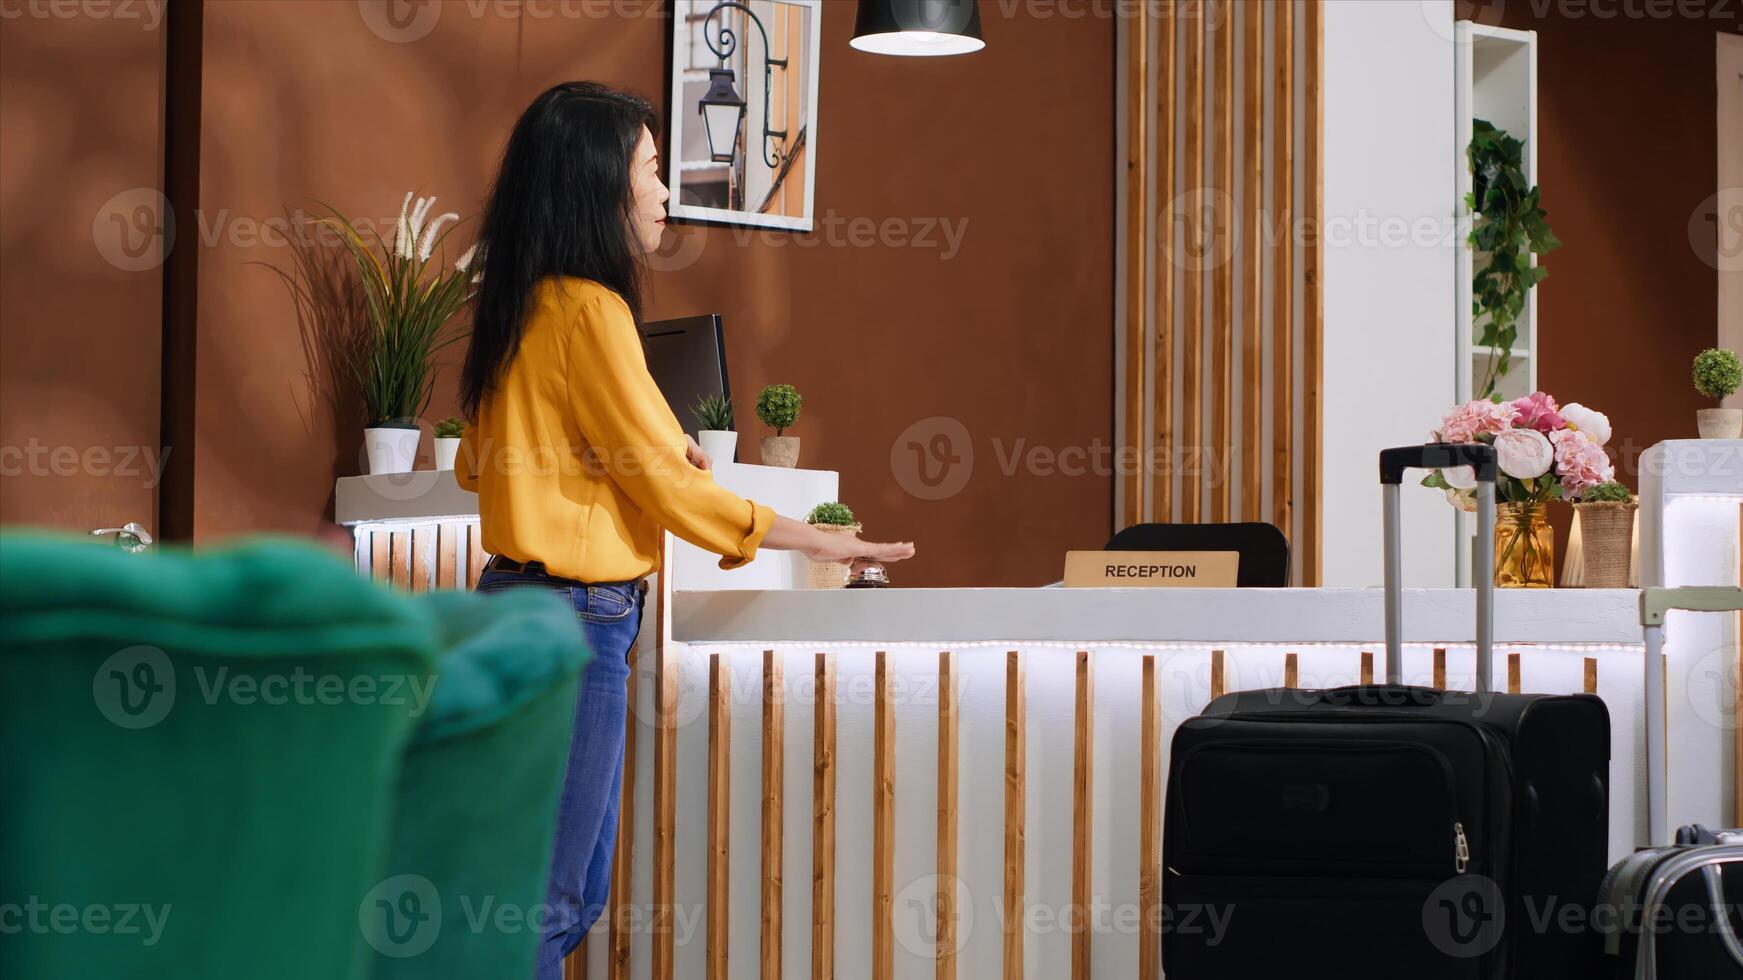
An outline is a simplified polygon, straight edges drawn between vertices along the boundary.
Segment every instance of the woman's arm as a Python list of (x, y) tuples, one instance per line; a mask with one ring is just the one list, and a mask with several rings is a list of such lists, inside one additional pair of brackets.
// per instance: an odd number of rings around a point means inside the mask
[(811, 525), (777, 515), (762, 543), (763, 547), (775, 550), (799, 551), (815, 562), (846, 562), (858, 559), (866, 559), (887, 563), (911, 557), (915, 550), (913, 544), (908, 542), (884, 544), (864, 542), (855, 534), (822, 531)]

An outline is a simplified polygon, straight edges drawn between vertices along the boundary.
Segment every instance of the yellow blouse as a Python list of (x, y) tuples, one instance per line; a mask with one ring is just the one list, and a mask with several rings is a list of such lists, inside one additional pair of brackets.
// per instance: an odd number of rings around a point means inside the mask
[(455, 473), (461, 487), (478, 492), (484, 550), (517, 560), (542, 562), (551, 574), (586, 582), (629, 581), (658, 569), (660, 529), (722, 557), (722, 569), (750, 562), (774, 520), (774, 510), (731, 494), (686, 459), (684, 433), (647, 369), (640, 335), (627, 306), (615, 292), (591, 280), (551, 277), (535, 288), (518, 351), (480, 407), (478, 419), (466, 429)]

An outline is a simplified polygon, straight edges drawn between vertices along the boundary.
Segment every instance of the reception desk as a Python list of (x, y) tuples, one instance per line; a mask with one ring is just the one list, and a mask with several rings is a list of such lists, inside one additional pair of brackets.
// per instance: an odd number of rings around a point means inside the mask
[[(1172, 926), (1153, 917), (1161, 802), (1172, 730), (1223, 690), (1334, 686), (1383, 677), (1383, 611), (1378, 589), (913, 589), (805, 591), (791, 556), (721, 574), (708, 556), (669, 542), (670, 580), (653, 589), (636, 657), (620, 851), (611, 909), (583, 951), (592, 976), (708, 976), (711, 955), (729, 977), (755, 978), (772, 956), (800, 975), (823, 963), (889, 966), (889, 976), (929, 973), (941, 948), (956, 951), (957, 977), (994, 979), (1013, 956), (1037, 976), (1070, 976), (1073, 957), (1090, 956), (1098, 976), (1138, 976), (1138, 960)], [(1494, 690), (1597, 693), (1612, 714), (1610, 855), (1626, 854), (1645, 832), (1642, 740), (1644, 657), (1634, 590), (1507, 591), (1497, 594)], [(341, 512), (358, 531), (358, 565), (416, 588), (463, 585), (481, 559), (469, 500), (446, 473), (360, 480), (426, 481), (418, 501), (387, 500), (363, 483), (340, 489)], [(1672, 676), (1672, 822), (1727, 822), (1735, 724), (1714, 710), (1736, 701), (1731, 672), (1691, 668), (1736, 655), (1735, 625), (1695, 626), (1683, 616), (1674, 623)], [(1738, 496), (1673, 474), (1645, 487), (1642, 551), (1649, 581), (1734, 583), (1739, 559)], [(1460, 590), (1408, 590), (1403, 599), (1406, 682), (1467, 691), (1474, 685), (1473, 593)], [(794, 518), (837, 491), (833, 476), (736, 467), (719, 472), (721, 483), (747, 493), (746, 480), (788, 481), (776, 509)]]

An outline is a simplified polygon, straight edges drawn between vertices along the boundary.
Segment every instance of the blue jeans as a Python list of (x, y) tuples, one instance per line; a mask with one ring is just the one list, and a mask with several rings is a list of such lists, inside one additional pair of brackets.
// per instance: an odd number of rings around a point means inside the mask
[(627, 709), (628, 656), (639, 633), (645, 594), (642, 583), (584, 584), (550, 576), (538, 570), (507, 571), (490, 568), (480, 578), (477, 591), (488, 592), (511, 588), (542, 587), (566, 593), (575, 608), (586, 643), (594, 655), (579, 684), (569, 756), (559, 805), (547, 897), (548, 909), (537, 953), (537, 980), (563, 980), (563, 959), (575, 948), (602, 913), (608, 900), (622, 780)]

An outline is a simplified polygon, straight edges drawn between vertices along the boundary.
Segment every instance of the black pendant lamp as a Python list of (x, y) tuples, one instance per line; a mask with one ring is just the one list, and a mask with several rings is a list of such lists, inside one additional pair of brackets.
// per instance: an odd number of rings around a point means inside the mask
[(871, 53), (906, 56), (938, 56), (970, 53), (985, 48), (977, 0), (860, 0), (851, 47)]

